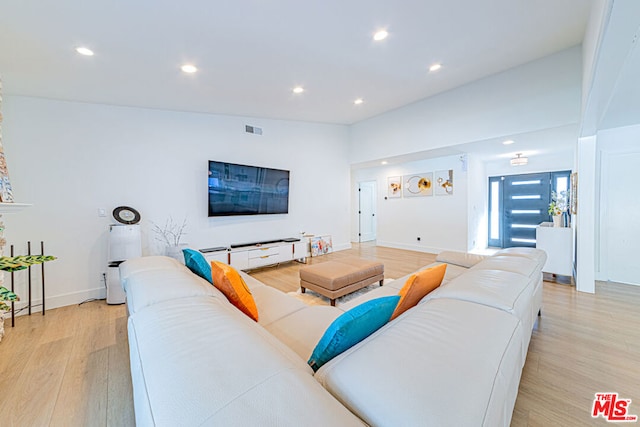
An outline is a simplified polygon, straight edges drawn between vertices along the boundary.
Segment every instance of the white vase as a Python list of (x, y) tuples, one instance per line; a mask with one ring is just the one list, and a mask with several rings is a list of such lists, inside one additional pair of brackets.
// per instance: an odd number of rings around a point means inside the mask
[(184, 256), (182, 250), (188, 247), (188, 244), (180, 244), (176, 246), (167, 246), (165, 249), (165, 255), (172, 258), (184, 263)]
[(554, 227), (564, 227), (563, 220), (563, 216), (561, 215), (554, 215), (553, 218), (553, 223)]

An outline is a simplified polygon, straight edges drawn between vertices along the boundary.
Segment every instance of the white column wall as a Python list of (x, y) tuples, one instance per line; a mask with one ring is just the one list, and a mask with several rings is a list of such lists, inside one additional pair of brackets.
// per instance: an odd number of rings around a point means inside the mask
[(606, 281), (608, 280), (636, 285), (640, 285), (640, 265), (635, 261), (640, 250), (640, 198), (636, 197), (640, 180), (640, 170), (637, 166), (640, 162), (640, 125), (636, 125), (600, 131), (597, 138), (598, 160), (599, 169), (597, 179), (600, 184), (597, 189), (596, 232), (596, 279)]
[(595, 293), (595, 258), (596, 246), (595, 241), (596, 219), (596, 136), (579, 138), (577, 146), (578, 199), (577, 213), (574, 217), (576, 232), (576, 289), (582, 292)]

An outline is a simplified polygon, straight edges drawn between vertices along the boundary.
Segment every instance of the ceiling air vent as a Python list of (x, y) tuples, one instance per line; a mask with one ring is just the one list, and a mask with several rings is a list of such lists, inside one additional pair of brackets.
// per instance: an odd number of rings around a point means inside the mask
[(248, 125), (245, 125), (245, 129), (246, 133), (254, 134), (258, 135), (262, 135), (262, 128), (257, 127)]

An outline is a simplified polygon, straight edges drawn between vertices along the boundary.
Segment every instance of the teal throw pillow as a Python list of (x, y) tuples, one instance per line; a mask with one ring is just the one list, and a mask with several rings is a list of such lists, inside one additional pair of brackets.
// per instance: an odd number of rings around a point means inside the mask
[(314, 349), (308, 363), (315, 372), (324, 364), (366, 338), (387, 323), (391, 317), (401, 297), (396, 295), (374, 299), (359, 305), (344, 313), (331, 323)]
[(191, 249), (183, 249), (185, 264), (192, 272), (208, 281), (212, 283), (211, 265), (207, 262), (203, 255), (198, 251)]

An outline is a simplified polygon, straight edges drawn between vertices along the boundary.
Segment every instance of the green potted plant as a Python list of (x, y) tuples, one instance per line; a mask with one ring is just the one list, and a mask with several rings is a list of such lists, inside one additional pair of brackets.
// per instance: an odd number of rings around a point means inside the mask
[[(26, 269), (32, 265), (39, 264), (57, 259), (56, 257), (47, 255), (17, 255), (19, 256), (8, 257), (0, 256), (0, 270), (3, 271), (12, 272)], [(11, 307), (5, 302), (12, 302), (19, 301), (19, 297), (13, 292), (2, 286), (0, 286), (0, 342), (4, 334), (4, 316), (6, 312), (10, 311)]]
[(19, 297), (13, 292), (2, 286), (0, 286), (0, 342), (4, 334), (4, 317), (5, 313), (9, 312), (11, 308), (9, 304), (5, 303), (8, 302), (19, 301)]

